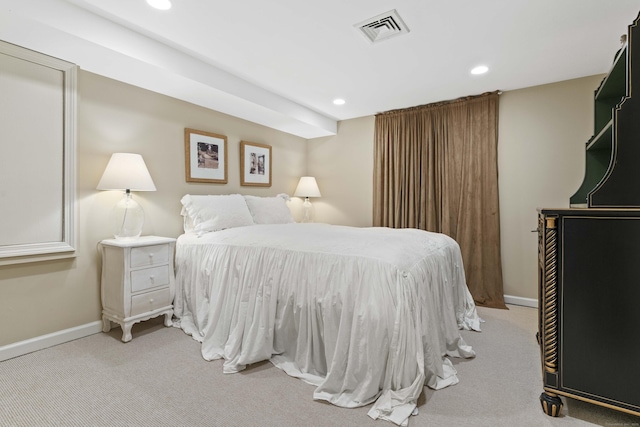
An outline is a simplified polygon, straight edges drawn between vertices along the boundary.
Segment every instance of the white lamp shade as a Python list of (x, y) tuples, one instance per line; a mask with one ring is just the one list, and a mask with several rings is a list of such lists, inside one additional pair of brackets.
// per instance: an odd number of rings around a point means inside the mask
[(145, 191), (156, 191), (156, 188), (143, 159), (141, 155), (129, 153), (113, 153), (97, 187), (98, 190), (122, 190)]
[(305, 176), (300, 178), (300, 179), (294, 194), (295, 197), (321, 197), (321, 194), (315, 178), (315, 177)]

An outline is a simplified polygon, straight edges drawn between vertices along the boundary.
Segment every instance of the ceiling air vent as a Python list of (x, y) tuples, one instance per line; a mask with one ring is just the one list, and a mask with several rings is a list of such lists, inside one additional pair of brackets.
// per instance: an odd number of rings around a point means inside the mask
[(395, 9), (366, 20), (360, 23), (355, 25), (369, 41), (373, 43), (399, 35), (408, 33), (409, 29), (400, 17)]

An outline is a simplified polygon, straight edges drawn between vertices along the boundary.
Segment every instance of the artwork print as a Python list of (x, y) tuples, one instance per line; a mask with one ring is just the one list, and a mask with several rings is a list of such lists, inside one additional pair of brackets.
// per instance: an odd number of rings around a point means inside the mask
[(241, 185), (246, 186), (271, 186), (271, 146), (268, 145), (241, 141), (241, 151), (240, 155), (241, 161)]
[(185, 129), (185, 160), (186, 182), (227, 183), (227, 140), (226, 136), (192, 129)]

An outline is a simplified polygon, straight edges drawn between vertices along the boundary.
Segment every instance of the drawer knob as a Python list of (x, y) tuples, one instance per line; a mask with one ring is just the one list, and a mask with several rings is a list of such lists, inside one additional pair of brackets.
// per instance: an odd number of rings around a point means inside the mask
[(153, 253), (149, 253), (149, 258), (151, 258), (152, 259), (154, 255)]
[(155, 302), (154, 301), (154, 299), (152, 298), (148, 301), (151, 303)]
[(149, 278), (151, 283), (154, 283), (155, 276), (154, 275), (150, 275), (150, 276)]

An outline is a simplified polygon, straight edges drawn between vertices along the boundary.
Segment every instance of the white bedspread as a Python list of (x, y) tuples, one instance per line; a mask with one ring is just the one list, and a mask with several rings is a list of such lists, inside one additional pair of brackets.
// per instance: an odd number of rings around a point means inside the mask
[(176, 325), (202, 343), (202, 356), (208, 360), (224, 358), (224, 373), (236, 372), (255, 362), (269, 360), (287, 373), (317, 386), (312, 397), (345, 407), (355, 407), (375, 403), (369, 413), (372, 418), (381, 418), (405, 426), (425, 385), (438, 388), (457, 383), (456, 373), (446, 356), (473, 358), (475, 354), (458, 333), (460, 328), (479, 330), (479, 319), (466, 283), (458, 244), (447, 236), (414, 229), (357, 228), (316, 224), (282, 224), (233, 228), (203, 235), (186, 234), (179, 237), (176, 254), (177, 284), (175, 304)]

